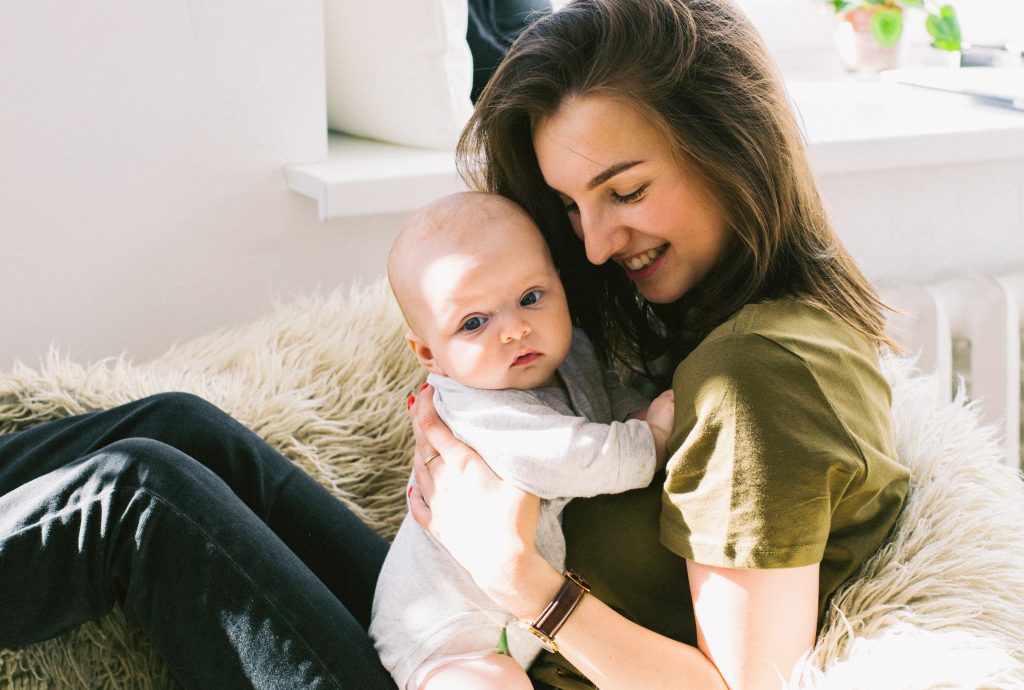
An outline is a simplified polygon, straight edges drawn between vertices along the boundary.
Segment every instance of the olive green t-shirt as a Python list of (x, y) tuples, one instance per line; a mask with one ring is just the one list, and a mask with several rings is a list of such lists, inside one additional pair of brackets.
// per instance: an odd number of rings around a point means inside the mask
[[(668, 444), (670, 459), (666, 470), (646, 489), (573, 501), (565, 511), (563, 528), (567, 539), (567, 564), (590, 579), (595, 596), (646, 628), (696, 646), (696, 631), (684, 560), (732, 568), (781, 568), (820, 563), (819, 624), (828, 598), (881, 544), (892, 527), (906, 495), (910, 472), (897, 461), (890, 417), (890, 389), (879, 371), (877, 349), (864, 337), (827, 312), (789, 299), (746, 306), (715, 330), (679, 364), (674, 374), (675, 422)], [(560, 689), (589, 688), (560, 656), (545, 654), (534, 664), (530, 675)]]

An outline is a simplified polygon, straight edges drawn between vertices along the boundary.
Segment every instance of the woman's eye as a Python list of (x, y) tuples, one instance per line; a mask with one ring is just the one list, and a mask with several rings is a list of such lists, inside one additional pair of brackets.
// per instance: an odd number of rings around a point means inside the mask
[(613, 192), (612, 195), (615, 201), (619, 203), (633, 203), (641, 199), (646, 191), (648, 185), (643, 185), (634, 191), (624, 195), (620, 195)]
[(573, 213), (578, 212), (578, 206), (575, 202), (570, 199), (562, 197), (561, 199), (563, 206), (564, 210), (568, 213)]
[(538, 290), (533, 290), (528, 292), (521, 298), (520, 303), (521, 306), (530, 306), (535, 304), (541, 299), (542, 291)]
[(474, 316), (466, 320), (461, 326), (460, 330), (473, 332), (480, 329), (487, 321), (486, 317)]

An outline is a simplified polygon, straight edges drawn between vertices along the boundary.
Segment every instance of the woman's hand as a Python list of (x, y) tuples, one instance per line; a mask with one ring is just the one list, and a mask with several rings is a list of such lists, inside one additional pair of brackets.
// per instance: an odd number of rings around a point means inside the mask
[(434, 536), (471, 575), (479, 587), (500, 605), (518, 615), (534, 615), (549, 601), (561, 578), (539, 555), (534, 544), (539, 514), (539, 498), (517, 488), (498, 477), (474, 450), (457, 439), (437, 415), (432, 402), (433, 387), (424, 387), (410, 408), (415, 439), (414, 470), (416, 486), (411, 487), (409, 495), (410, 510), (415, 521)]

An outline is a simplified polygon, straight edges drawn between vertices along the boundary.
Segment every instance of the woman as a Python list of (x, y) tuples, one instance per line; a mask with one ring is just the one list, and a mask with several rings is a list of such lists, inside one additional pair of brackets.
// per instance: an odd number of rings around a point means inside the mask
[[(827, 598), (883, 540), (906, 494), (907, 473), (894, 460), (886, 386), (878, 372), (875, 352), (884, 339), (878, 299), (835, 240), (814, 186), (784, 95), (753, 29), (723, 0), (584, 0), (532, 24), (486, 89), (462, 146), (463, 160), (480, 161), (480, 187), (507, 195), (527, 208), (546, 232), (578, 320), (605, 355), (675, 388), (674, 458), (665, 476), (644, 491), (574, 503), (565, 516), (570, 565), (591, 579), (593, 596), (549, 567), (532, 548), (538, 501), (497, 480), (483, 460), (439, 424), (426, 394), (413, 406), (418, 486), (410, 498), (416, 520), (431, 530), (494, 598), (553, 640), (563, 653), (533, 670), (540, 682), (563, 688), (586, 687), (579, 672), (603, 688), (768, 688), (811, 645)], [(169, 394), (0, 436), (0, 646), (11, 647), (50, 637), (119, 605), (144, 628), (180, 683), (187, 688), (314, 687), (368, 690), (394, 688), (364, 633), (374, 586), (386, 545), (323, 489), (229, 416), (193, 396)], [(546, 620), (537, 617), (558, 592), (563, 594)]]
[(562, 654), (534, 667), (533, 677), (552, 686), (616, 688), (775, 688), (813, 643), (829, 597), (885, 539), (905, 498), (909, 474), (895, 459), (887, 386), (878, 369), (878, 347), (887, 345), (878, 297), (839, 244), (819, 198), (781, 82), (754, 30), (736, 9), (721, 0), (580, 0), (534, 23), (522, 34), (482, 95), (459, 148), (465, 171), (478, 187), (507, 196), (527, 208), (547, 234), (576, 317), (606, 357), (675, 389), (676, 415), (667, 473), (645, 491), (574, 502), (565, 516), (569, 566), (591, 580), (592, 595), (545, 563), (533, 547), (537, 500), (500, 482), (473, 451), (455, 440), (433, 413), (428, 388), (412, 409), (417, 443), (413, 515), (442, 542), (493, 598), (554, 642)]

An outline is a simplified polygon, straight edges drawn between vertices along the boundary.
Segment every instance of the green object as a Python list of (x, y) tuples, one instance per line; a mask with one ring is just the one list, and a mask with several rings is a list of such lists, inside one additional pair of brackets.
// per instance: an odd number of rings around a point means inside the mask
[(872, 9), (876, 10), (871, 19), (871, 29), (873, 37), (882, 47), (890, 47), (896, 44), (902, 34), (904, 24), (902, 13), (904, 9), (913, 9), (925, 13), (925, 28), (933, 40), (933, 47), (948, 51), (959, 51), (961, 47), (961, 30), (955, 9), (950, 5), (939, 5), (933, 0), (818, 0), (829, 4), (836, 13), (845, 13), (863, 9)]
[(876, 41), (883, 47), (891, 47), (897, 43), (902, 34), (903, 26), (902, 11), (893, 9), (882, 9), (873, 14), (871, 20), (871, 31)]
[(495, 651), (499, 654), (507, 656), (511, 656), (509, 650), (507, 638), (507, 628), (503, 627), (501, 630)]
[(961, 34), (957, 16), (954, 8), (949, 5), (944, 5), (939, 10), (938, 14), (929, 15), (926, 21), (926, 29), (933, 39), (933, 45), (937, 48), (950, 51), (961, 50)]

